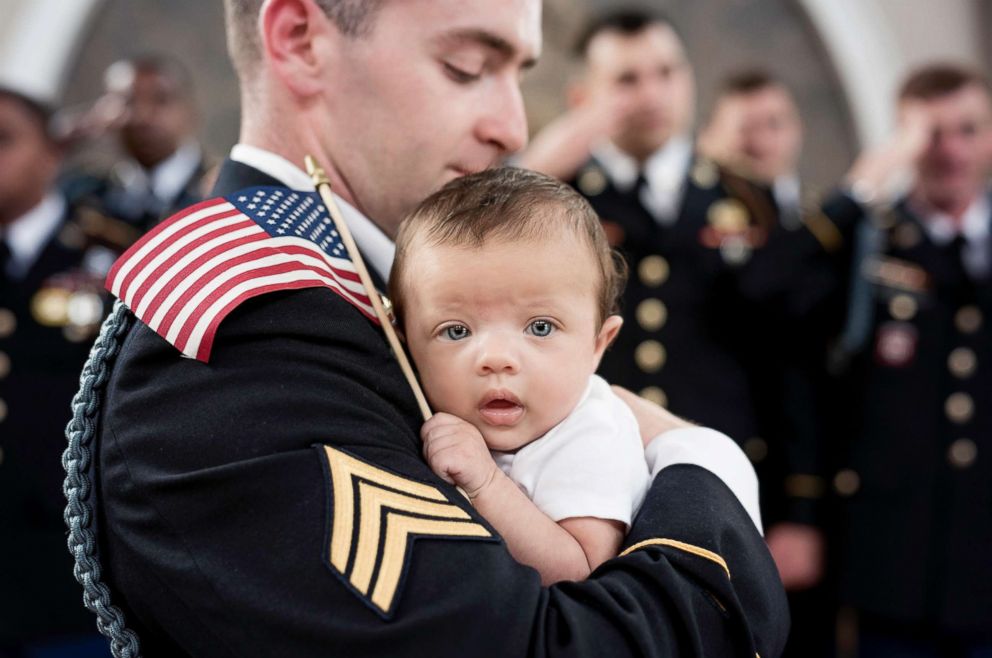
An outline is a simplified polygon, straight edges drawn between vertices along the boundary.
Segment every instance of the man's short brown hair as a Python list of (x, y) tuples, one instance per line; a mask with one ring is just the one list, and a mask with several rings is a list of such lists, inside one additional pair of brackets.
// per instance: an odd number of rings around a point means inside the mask
[(726, 77), (720, 85), (718, 95), (719, 97), (749, 95), (770, 88), (785, 88), (784, 83), (767, 71), (760, 69), (746, 69), (734, 73)]
[(900, 101), (915, 100), (921, 100), (926, 101), (952, 94), (968, 86), (976, 85), (992, 97), (992, 87), (988, 78), (978, 71), (967, 66), (945, 63), (939, 63), (917, 69), (910, 74), (901, 86), (898, 97)]
[(600, 323), (619, 310), (619, 299), (626, 281), (627, 267), (623, 258), (609, 246), (597, 214), (586, 200), (569, 186), (549, 176), (520, 168), (507, 167), (493, 169), (456, 179), (423, 201), (401, 225), (396, 242), (396, 253), (389, 284), (390, 297), (400, 326), (403, 322), (405, 274), (412, 244), (419, 240), (429, 245), (481, 247), (486, 244), (553, 239), (568, 232), (587, 244), (594, 257), (599, 276), (597, 298)]
[[(259, 13), (264, 0), (224, 0), (229, 55), (239, 74), (243, 77), (251, 67), (259, 61), (261, 50), (258, 31)], [(383, 0), (314, 0), (343, 33), (352, 36), (361, 36), (368, 33), (375, 15)]]

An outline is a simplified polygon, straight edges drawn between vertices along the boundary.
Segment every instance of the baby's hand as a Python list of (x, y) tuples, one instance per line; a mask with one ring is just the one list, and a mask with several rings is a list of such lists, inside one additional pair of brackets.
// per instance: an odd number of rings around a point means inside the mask
[(445, 413), (437, 413), (421, 427), (421, 435), (425, 459), (436, 474), (446, 481), (462, 488), (470, 498), (474, 498), (493, 481), (499, 470), (492, 457), (479, 430), (469, 423), (455, 416)]

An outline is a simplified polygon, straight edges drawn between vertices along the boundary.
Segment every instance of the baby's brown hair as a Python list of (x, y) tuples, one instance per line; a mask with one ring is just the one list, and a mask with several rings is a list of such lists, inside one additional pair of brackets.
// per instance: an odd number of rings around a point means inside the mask
[(396, 241), (396, 254), (389, 282), (389, 293), (399, 326), (403, 327), (404, 297), (404, 276), (411, 246), (419, 236), (429, 245), (480, 247), (488, 243), (553, 238), (564, 230), (580, 238), (590, 248), (599, 271), (598, 309), (600, 324), (610, 315), (619, 313), (619, 302), (627, 277), (627, 266), (622, 257), (610, 247), (596, 213), (586, 200), (569, 186), (549, 176), (521, 168), (506, 167), (493, 169), (455, 179), (423, 201), (402, 223)]

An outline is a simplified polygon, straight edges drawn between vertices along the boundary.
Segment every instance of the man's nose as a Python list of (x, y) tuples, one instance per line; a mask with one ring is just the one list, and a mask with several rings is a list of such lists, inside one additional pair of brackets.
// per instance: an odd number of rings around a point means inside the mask
[(503, 154), (513, 153), (523, 148), (528, 141), (527, 121), (518, 80), (514, 79), (499, 80), (487, 108), (483, 108), (484, 115), (479, 119), (477, 133), (479, 140), (497, 146)]

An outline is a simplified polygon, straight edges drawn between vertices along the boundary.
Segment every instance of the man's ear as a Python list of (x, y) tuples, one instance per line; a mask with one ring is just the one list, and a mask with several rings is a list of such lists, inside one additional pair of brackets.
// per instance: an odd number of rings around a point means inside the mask
[(597, 367), (603, 354), (616, 337), (623, 323), (623, 319), (618, 315), (611, 315), (604, 321), (596, 340), (594, 355)]
[(320, 92), (326, 83), (325, 72), (326, 64), (322, 40), (339, 36), (336, 30), (332, 28), (331, 22), (313, 0), (268, 0), (264, 5), (259, 19), (264, 56), (274, 74), (295, 94), (302, 97), (312, 96)]

